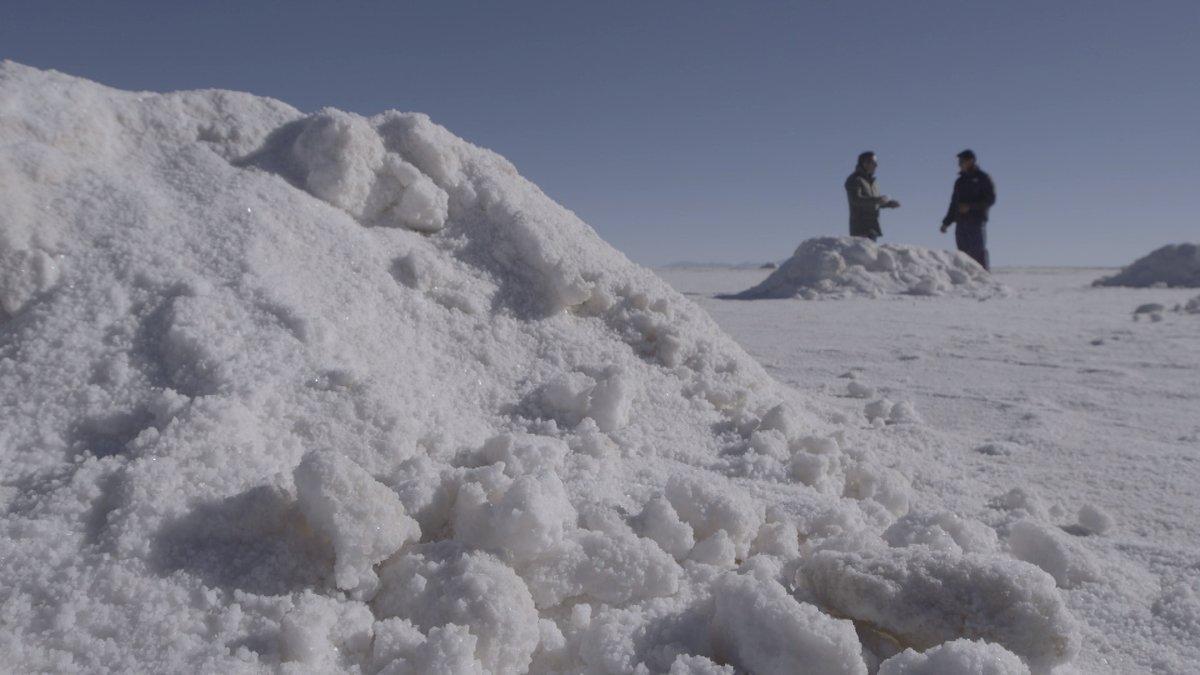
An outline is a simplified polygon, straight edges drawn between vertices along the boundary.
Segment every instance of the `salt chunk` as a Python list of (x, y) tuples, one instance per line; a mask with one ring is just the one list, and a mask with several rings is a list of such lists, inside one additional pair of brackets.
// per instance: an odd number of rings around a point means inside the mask
[(375, 181), (376, 172), (381, 165), (386, 152), (381, 139), (366, 119), (356, 115), (327, 107), (308, 119), (292, 148), (295, 161), (303, 168), (305, 188), (313, 195), (358, 217), (362, 216)]
[(280, 623), (280, 639), (281, 655), (284, 661), (299, 662), (316, 666), (329, 664), (334, 657), (333, 646), (329, 639), (330, 631), (337, 619), (337, 613), (333, 608), (323, 603), (304, 602), (301, 606), (288, 613)]
[(451, 543), (439, 543), (418, 546), (390, 560), (380, 570), (381, 588), (373, 603), (377, 616), (407, 619), (424, 631), (453, 624), (465, 627), (477, 641), (474, 654), (484, 668), (493, 673), (513, 673), (526, 671), (540, 639), (538, 615), (525, 584), (512, 569), (487, 554), (463, 549)]
[(845, 470), (845, 484), (843, 496), (861, 500), (873, 500), (884, 507), (895, 516), (901, 516), (908, 512), (912, 491), (908, 479), (892, 468), (867, 460), (861, 460), (850, 463)]
[(1115, 521), (1110, 514), (1098, 507), (1091, 504), (1086, 504), (1078, 511), (1078, 522), (1081, 527), (1091, 534), (1102, 535), (1107, 533), (1113, 528)]
[(705, 564), (723, 567), (730, 567), (735, 564), (736, 552), (734, 545), (728, 534), (723, 529), (718, 531), (701, 541), (696, 543), (689, 556), (691, 560)]
[(647, 502), (641, 513), (634, 521), (635, 527), (640, 534), (654, 541), (665, 551), (679, 560), (685, 559), (695, 543), (692, 527), (681, 520), (669, 501), (661, 496)]
[(629, 375), (624, 370), (615, 368), (609, 370), (601, 380), (597, 382), (591, 393), (588, 409), (588, 416), (594, 420), (601, 431), (610, 432), (623, 428), (628, 424), (633, 400), (633, 389)]
[(505, 433), (493, 437), (486, 441), (478, 454), (481, 460), (488, 463), (504, 462), (506, 474), (513, 477), (524, 474), (531, 474), (546, 471), (558, 471), (562, 466), (569, 449), (564, 442), (555, 438), (530, 434)]
[(991, 500), (990, 505), (995, 508), (1011, 512), (1016, 517), (1026, 517), (1045, 521), (1048, 515), (1048, 511), (1039, 497), (1033, 492), (1020, 488), (1013, 488), (1008, 492)]
[(1046, 670), (1071, 661), (1079, 650), (1079, 634), (1074, 620), (1050, 576), (1034, 566), (1019, 561), (998, 559), (976, 554), (959, 555), (920, 548), (905, 548), (853, 553), (822, 551), (815, 553), (801, 572), (807, 589), (819, 603), (836, 614), (864, 622), (893, 636), (903, 646), (921, 651), (958, 638), (980, 639), (1000, 644), (1026, 661), (1032, 668)]
[(311, 194), (345, 211), (364, 224), (394, 226), (425, 232), (442, 230), (448, 213), (448, 194), (398, 154), (386, 150), (383, 140), (368, 120), (360, 116), (328, 108), (310, 117), (292, 146), (292, 158), (303, 174), (304, 186)]
[(890, 415), (894, 404), (886, 398), (867, 403), (864, 409), (864, 414), (869, 422), (882, 421), (886, 421)]
[(876, 395), (875, 389), (862, 383), (857, 380), (850, 380), (847, 385), (847, 393), (850, 397), (864, 399), (871, 398)]
[(40, 250), (6, 250), (0, 237), (0, 319), (16, 314), (37, 296), (48, 291), (58, 284), (61, 273), (60, 259)]
[(372, 567), (396, 552), (404, 543), (420, 539), (420, 529), (416, 521), (408, 517), (398, 496), (345, 456), (331, 451), (314, 451), (307, 453), (294, 473), (300, 509), (313, 529), (332, 542), (336, 558), (334, 574), (337, 587), (369, 598), (379, 584)]
[(924, 421), (916, 411), (912, 403), (908, 401), (902, 401), (894, 404), (891, 408), (888, 414), (888, 421), (892, 423), (902, 423), (919, 424)]
[(679, 591), (681, 571), (674, 559), (651, 541), (628, 534), (623, 536), (586, 530), (575, 530), (545, 555), (521, 565), (520, 570), (538, 607), (555, 607), (568, 598), (593, 600), (610, 604), (621, 604), (636, 600), (670, 595)]
[(781, 403), (770, 408), (760, 421), (759, 429), (764, 431), (773, 430), (779, 431), (788, 439), (795, 438), (801, 430), (797, 421), (797, 415), (785, 404)]
[(666, 486), (666, 497), (684, 522), (692, 526), (696, 539), (704, 539), (723, 529), (734, 545), (737, 558), (743, 558), (748, 555), (750, 546), (764, 521), (764, 507), (759, 502), (730, 484), (711, 480), (702, 481), (681, 476), (672, 476)]
[(542, 472), (535, 475), (520, 476), (501, 487), (490, 489), (486, 483), (470, 479), (459, 488), (458, 496), (453, 508), (451, 522), (455, 539), (473, 547), (489, 551), (509, 561), (526, 561), (537, 557), (561, 541), (568, 526), (573, 526), (577, 518), (577, 513), (568, 498), (561, 480), (556, 473)]
[(851, 622), (830, 617), (812, 605), (798, 602), (778, 583), (730, 573), (720, 578), (713, 588), (714, 612), (712, 623), (714, 645), (722, 660), (745, 672), (764, 673), (816, 672), (831, 675), (866, 675), (867, 669), (861, 654), (861, 647)]
[(796, 525), (790, 522), (771, 522), (763, 525), (753, 543), (751, 550), (751, 554), (762, 554), (776, 556), (789, 560), (799, 556), (799, 537)]

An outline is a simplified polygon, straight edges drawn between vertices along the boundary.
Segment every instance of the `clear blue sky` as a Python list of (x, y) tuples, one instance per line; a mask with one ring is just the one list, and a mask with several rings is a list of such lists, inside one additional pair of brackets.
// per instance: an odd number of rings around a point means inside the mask
[(842, 184), (860, 150), (880, 153), (879, 185), (904, 206), (884, 214), (885, 240), (952, 248), (951, 236), (936, 233), (955, 176), (954, 153), (971, 146), (997, 183), (999, 198), (989, 231), (995, 264), (1123, 264), (1164, 243), (1200, 240), (1200, 193), (1196, 165), (1200, 141), (1200, 2), (622, 2), (40, 2), (0, 1), (0, 56), (38, 67), (53, 68), (126, 89), (170, 90), (219, 86), (273, 96), (307, 111), (330, 105), (367, 114), (393, 108), (426, 112), (459, 135), (506, 155), (527, 176), (638, 262), (657, 264), (678, 260), (753, 261), (785, 258), (804, 237), (847, 231)]

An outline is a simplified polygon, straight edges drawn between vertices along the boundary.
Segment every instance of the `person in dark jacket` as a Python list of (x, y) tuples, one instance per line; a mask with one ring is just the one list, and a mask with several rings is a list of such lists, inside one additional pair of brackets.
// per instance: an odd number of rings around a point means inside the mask
[(986, 269), (990, 269), (988, 252), (986, 246), (986, 226), (989, 216), (989, 211), (996, 201), (995, 188), (990, 176), (978, 167), (975, 153), (968, 149), (957, 154), (960, 173), (955, 183), (949, 207), (940, 229), (944, 234), (952, 224), (956, 224), (955, 237), (958, 249), (969, 255)]
[(879, 210), (885, 208), (899, 208), (899, 202), (879, 194), (874, 173), (878, 165), (875, 152), (863, 152), (858, 157), (856, 169), (846, 180), (844, 185), (849, 203), (849, 223), (851, 236), (868, 238), (874, 241), (882, 235), (879, 219)]

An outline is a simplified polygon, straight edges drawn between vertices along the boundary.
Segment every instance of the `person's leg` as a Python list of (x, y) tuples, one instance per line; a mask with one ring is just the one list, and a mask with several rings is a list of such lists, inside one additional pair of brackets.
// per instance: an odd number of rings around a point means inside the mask
[(990, 260), (987, 248), (986, 235), (986, 223), (979, 224), (978, 245), (978, 251), (979, 255), (976, 259), (985, 269), (990, 271)]
[(971, 243), (969, 226), (962, 223), (955, 224), (955, 241), (958, 250), (971, 256)]
[(987, 270), (988, 268), (988, 259), (985, 242), (984, 224), (980, 223), (957, 223), (955, 233), (956, 243), (959, 250), (967, 254)]

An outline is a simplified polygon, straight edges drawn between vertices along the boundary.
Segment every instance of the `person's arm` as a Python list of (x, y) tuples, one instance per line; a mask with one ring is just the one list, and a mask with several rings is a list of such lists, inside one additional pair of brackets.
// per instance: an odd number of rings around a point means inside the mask
[(953, 191), (947, 212), (942, 221), (941, 231), (945, 232), (947, 228), (957, 220), (959, 206), (957, 182)]
[(996, 195), (994, 183), (989, 176), (985, 175), (984, 178), (984, 195), (980, 202), (984, 210), (989, 209), (996, 203)]
[(845, 185), (849, 199), (852, 205), (860, 209), (878, 208), (888, 201), (886, 197), (882, 196), (876, 196), (869, 194), (869, 187), (865, 181), (856, 176), (848, 179)]

